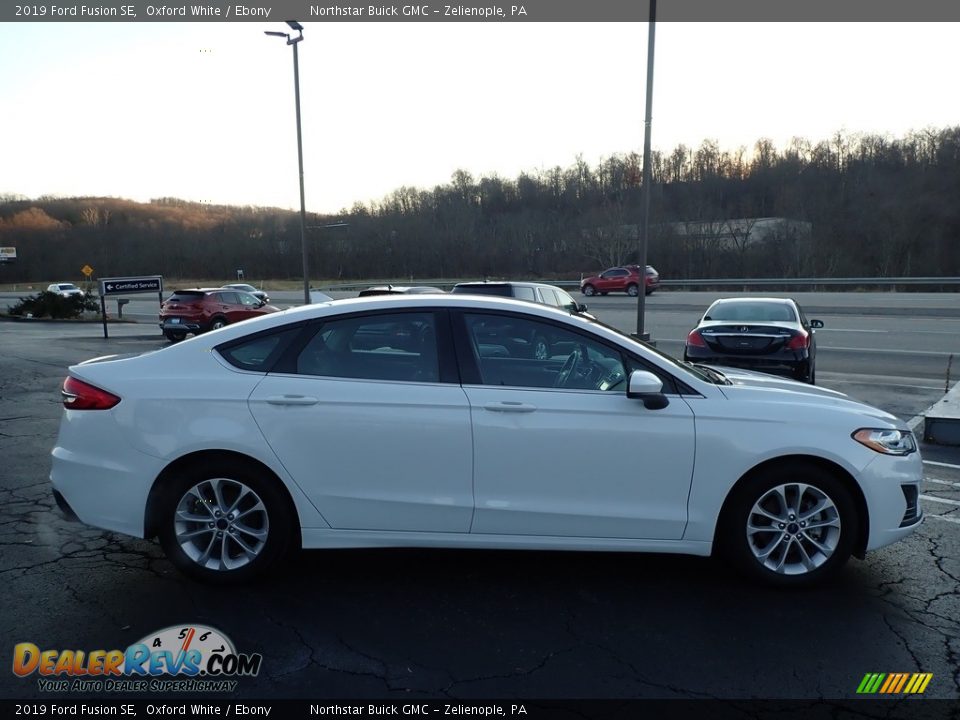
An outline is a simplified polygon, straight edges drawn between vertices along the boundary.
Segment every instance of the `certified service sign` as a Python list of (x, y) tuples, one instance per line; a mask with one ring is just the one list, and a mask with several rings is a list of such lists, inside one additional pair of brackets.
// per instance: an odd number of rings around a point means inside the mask
[(162, 276), (145, 276), (141, 277), (107, 278), (100, 278), (100, 292), (101, 296), (154, 292), (163, 293)]

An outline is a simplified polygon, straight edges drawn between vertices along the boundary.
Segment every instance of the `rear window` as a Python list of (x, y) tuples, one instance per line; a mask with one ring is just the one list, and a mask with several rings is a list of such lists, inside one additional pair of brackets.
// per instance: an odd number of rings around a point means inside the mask
[(789, 305), (780, 303), (744, 302), (742, 303), (719, 303), (710, 308), (704, 317), (711, 320), (722, 321), (745, 322), (785, 321), (796, 321), (796, 316), (793, 310)]
[(192, 303), (199, 301), (204, 297), (205, 293), (201, 291), (175, 291), (167, 300), (167, 302)]
[(459, 294), (474, 294), (508, 297), (513, 297), (513, 292), (511, 286), (500, 284), (479, 284), (475, 285), (456, 285), (451, 292)]

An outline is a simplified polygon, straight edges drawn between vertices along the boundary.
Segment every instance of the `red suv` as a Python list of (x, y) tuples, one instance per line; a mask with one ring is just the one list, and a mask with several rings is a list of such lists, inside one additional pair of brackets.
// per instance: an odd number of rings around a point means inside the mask
[(159, 317), (159, 324), (165, 336), (172, 342), (178, 342), (184, 339), (188, 333), (198, 334), (240, 321), (268, 313), (276, 312), (280, 309), (268, 304), (248, 292), (225, 288), (177, 290), (162, 304)]
[[(640, 284), (639, 265), (626, 265), (608, 269), (598, 275), (586, 278), (581, 281), (581, 291), (584, 295), (591, 296), (598, 294), (606, 295), (610, 292), (625, 292), (631, 296), (638, 296)], [(649, 295), (660, 286), (659, 274), (653, 266), (647, 265), (645, 276), (645, 294)]]

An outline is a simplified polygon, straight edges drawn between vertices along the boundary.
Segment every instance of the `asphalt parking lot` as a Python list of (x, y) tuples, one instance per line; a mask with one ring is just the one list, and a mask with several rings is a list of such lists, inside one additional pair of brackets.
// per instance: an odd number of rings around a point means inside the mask
[[(53, 503), (46, 474), (62, 409), (58, 389), (69, 364), (102, 354), (149, 351), (165, 344), (154, 325), (115, 325), (105, 341), (97, 325), (1, 324), (0, 377), (0, 581), (3, 585), (0, 642), (8, 669), (13, 645), (24, 641), (51, 648), (122, 648), (163, 627), (198, 622), (221, 629), (244, 651), (264, 654), (261, 675), (241, 681), (234, 697), (479, 698), (651, 697), (666, 698), (850, 698), (866, 672), (933, 672), (926, 697), (960, 698), (960, 474), (958, 449), (924, 448), (928, 478), (922, 501), (928, 520), (906, 541), (851, 562), (837, 583), (798, 594), (749, 585), (713, 560), (653, 555), (414, 550), (314, 551), (299, 554), (279, 576), (259, 585), (224, 590), (195, 584), (176, 573), (155, 544), (65, 522)], [(908, 419), (942, 395), (942, 372), (925, 363), (933, 355), (892, 353), (895, 360), (851, 366), (842, 349), (820, 367), (821, 384), (842, 389)], [(0, 697), (21, 699), (45, 697), (34, 679), (22, 679), (0, 672)], [(941, 317), (913, 328), (934, 330), (950, 320)], [(853, 331), (839, 348), (858, 343)], [(934, 345), (920, 353), (948, 352)], [(824, 332), (823, 345), (837, 344)]]

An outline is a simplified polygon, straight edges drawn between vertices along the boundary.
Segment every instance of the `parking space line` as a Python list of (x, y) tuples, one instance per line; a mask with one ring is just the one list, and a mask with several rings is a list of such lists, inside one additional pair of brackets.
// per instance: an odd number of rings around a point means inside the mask
[(960, 506), (960, 501), (951, 500), (922, 494), (921, 493), (920, 498), (927, 501), (958, 506)]
[(923, 478), (926, 482), (949, 486), (957, 488), (960, 488), (960, 483), (941, 480), (937, 479), (929, 478)]
[(929, 460), (923, 460), (922, 463), (940, 467), (944, 467), (953, 469), (960, 470), (960, 465), (941, 462)]
[(960, 518), (945, 517), (945, 516), (927, 514), (925, 517), (928, 518), (932, 518), (949, 522), (957, 524), (960, 524)]

